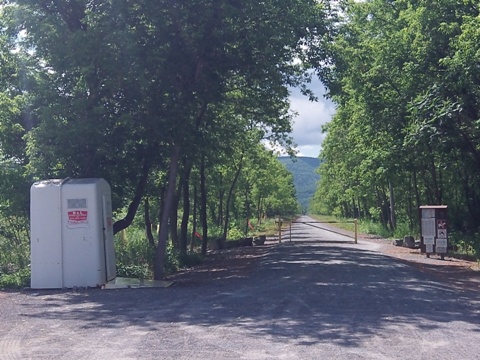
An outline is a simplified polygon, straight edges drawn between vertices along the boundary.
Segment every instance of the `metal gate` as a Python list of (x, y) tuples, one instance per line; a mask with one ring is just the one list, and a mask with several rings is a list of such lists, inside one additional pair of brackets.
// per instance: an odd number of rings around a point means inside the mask
[[(348, 236), (349, 236), (334, 230), (319, 226), (315, 225), (316, 224), (327, 224), (350, 223), (354, 224), (354, 243), (357, 244), (358, 236), (358, 221), (359, 220), (356, 219), (349, 221), (293, 221), (289, 223), (289, 241), (292, 241), (292, 223), (299, 223), (314, 227), (320, 229), (341, 235)], [(279, 227), (279, 241), (281, 242), (282, 238), (281, 229), (281, 227)]]

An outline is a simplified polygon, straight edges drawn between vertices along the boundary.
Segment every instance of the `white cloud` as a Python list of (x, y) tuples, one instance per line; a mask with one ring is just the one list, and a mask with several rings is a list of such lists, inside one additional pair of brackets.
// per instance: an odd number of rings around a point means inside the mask
[(303, 156), (318, 157), (323, 139), (325, 135), (321, 130), (322, 125), (330, 121), (335, 111), (335, 107), (332, 102), (324, 97), (325, 90), (323, 85), (318, 79), (314, 79), (309, 87), (318, 98), (318, 102), (310, 102), (307, 96), (302, 95), (298, 89), (291, 89), (291, 94), (290, 98), (292, 110), (299, 114), (294, 120), (292, 136), (297, 145), (298, 155)]

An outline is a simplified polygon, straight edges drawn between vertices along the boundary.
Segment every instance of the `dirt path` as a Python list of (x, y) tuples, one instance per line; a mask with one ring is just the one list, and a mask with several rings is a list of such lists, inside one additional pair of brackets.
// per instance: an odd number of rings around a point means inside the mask
[(171, 288), (113, 290), (0, 292), (0, 359), (265, 359), (458, 359), (477, 359), (480, 352), (480, 296), (475, 281), (464, 285), (443, 275), (461, 271), (476, 272), (452, 260), (425, 259), (411, 252), (388, 254), (392, 247), (376, 240), (361, 239), (357, 245), (351, 239), (312, 228), (299, 226), (293, 241), (259, 247), (234, 249), (212, 255), (205, 264), (195, 270), (177, 274), (171, 278), (177, 282)]

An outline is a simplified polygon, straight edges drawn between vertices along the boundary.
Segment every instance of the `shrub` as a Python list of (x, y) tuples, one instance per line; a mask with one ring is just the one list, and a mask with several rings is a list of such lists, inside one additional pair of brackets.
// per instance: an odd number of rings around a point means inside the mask
[(384, 238), (388, 238), (392, 235), (390, 231), (384, 227), (381, 223), (366, 219), (362, 219), (359, 223), (359, 232), (366, 234), (378, 235), (379, 236)]
[(30, 286), (30, 268), (25, 268), (17, 271), (13, 273), (0, 273), (0, 288), (21, 288)]
[(152, 274), (150, 268), (149, 270), (148, 264), (140, 265), (127, 265), (123, 263), (118, 263), (117, 261), (117, 276), (120, 277), (134, 278), (145, 279), (150, 278)]
[(411, 235), (415, 237), (419, 236), (417, 235), (418, 231), (412, 231), (412, 230), (408, 224), (409, 223), (403, 222), (399, 222), (401, 223), (397, 223), (397, 227), (394, 232), (393, 235), (393, 237), (400, 239), (407, 235)]
[(148, 241), (142, 229), (130, 228), (121, 233), (116, 235), (115, 242), (115, 246), (117, 270), (117, 276), (124, 277), (151, 278), (153, 273), (153, 267), (155, 255), (155, 250)]

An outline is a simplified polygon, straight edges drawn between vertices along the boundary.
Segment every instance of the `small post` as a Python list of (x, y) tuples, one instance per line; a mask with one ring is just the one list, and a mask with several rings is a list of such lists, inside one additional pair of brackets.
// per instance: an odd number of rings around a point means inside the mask
[(289, 240), (291, 243), (292, 239), (292, 235), (291, 237), (292, 233), (292, 223), (290, 220), (289, 227)]
[(358, 220), (356, 219), (354, 219), (355, 237), (354, 236), (355, 244), (357, 244), (358, 234)]
[(281, 230), (282, 224), (282, 220), (279, 216), (275, 221), (276, 222), (278, 226), (279, 236), (279, 243), (281, 243), (281, 236), (282, 228)]
[(279, 243), (283, 242), (282, 241), (282, 224), (280, 220), (279, 225)]

